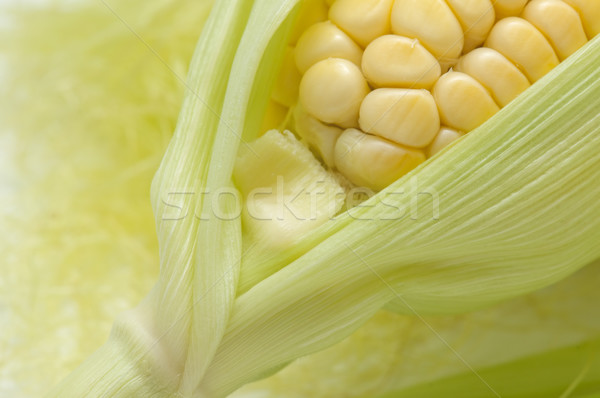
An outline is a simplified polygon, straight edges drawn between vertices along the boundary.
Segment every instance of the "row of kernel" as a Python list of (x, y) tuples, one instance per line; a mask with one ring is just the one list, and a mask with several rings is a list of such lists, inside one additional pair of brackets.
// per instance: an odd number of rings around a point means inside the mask
[[(441, 127), (438, 110), (433, 97), (429, 91), (445, 70), (455, 64), (463, 49), (466, 38), (472, 48), (481, 44), (494, 23), (494, 11), (490, 0), (479, 1), (479, 7), (464, 7), (461, 1), (451, 2), (463, 17), (459, 21), (445, 1), (415, 2), (400, 0), (337, 0), (331, 8), (328, 21), (313, 25), (299, 38), (295, 53), (296, 64), (304, 76), (300, 85), (300, 104), (294, 114), (296, 122), (295, 130), (314, 148), (327, 165), (340, 171), (354, 183), (379, 190), (421, 163), (444, 143), (459, 136), (458, 132)], [(436, 31), (422, 29), (428, 19), (437, 20)], [(470, 22), (476, 26), (463, 32), (462, 24), (466, 25)]]
[[(285, 108), (289, 108), (298, 96), (299, 71), (303, 73), (316, 62), (331, 57), (347, 59), (360, 67), (364, 48), (373, 40), (382, 35), (392, 33), (392, 14), (397, 15), (394, 25), (396, 30), (406, 30), (410, 28), (402, 25), (402, 9), (413, 7), (409, 2), (398, 0), (342, 0), (336, 1), (304, 0), (300, 12), (299, 21), (292, 36), (280, 77), (273, 93), (273, 101), (269, 108), (270, 122), (267, 127), (274, 127), (284, 118)], [(403, 83), (411, 84), (423, 72), (428, 72), (414, 84), (413, 88), (431, 86), (441, 73), (439, 62), (419, 43), (417, 52), (413, 52), (413, 57), (418, 53), (429, 61), (417, 71), (412, 70), (413, 78), (406, 81), (402, 81), (402, 74), (397, 73), (387, 76), (375, 67), (378, 52), (375, 45), (366, 57), (367, 63), (366, 67), (369, 83), (375, 87), (403, 87)], [(482, 42), (486, 32), (492, 25), (494, 12), (490, 0), (471, 1), (469, 8), (461, 7), (463, 1), (449, 1), (458, 11), (460, 25), (471, 26), (467, 34), (466, 40), (471, 42), (470, 46), (474, 47)], [(418, 40), (413, 38), (395, 36), (377, 41), (378, 48), (404, 45), (404, 54), (411, 54), (410, 49)], [(425, 18), (432, 7), (424, 2), (419, 3), (420, 7), (414, 7), (415, 13)], [(454, 28), (458, 26), (447, 6), (444, 14)], [(414, 60), (410, 65), (418, 68), (420, 64), (419, 60)], [(468, 39), (471, 33), (478, 38)], [(298, 68), (289, 67), (295, 62)], [(329, 11), (327, 5), (333, 5)], [(404, 71), (411, 71), (408, 66)], [(399, 44), (393, 41), (400, 41), (404, 42)], [(457, 36), (462, 40), (462, 34)]]
[[(355, 183), (381, 189), (423, 161), (449, 142), (479, 125), (558, 63), (554, 50), (562, 60), (586, 41), (581, 21), (576, 11), (588, 10), (587, 21), (598, 10), (582, 0), (569, 0), (580, 4), (576, 9), (558, 0), (534, 0), (525, 7), (527, 1), (499, 1), (492, 5), (489, 0), (474, 2), (434, 0), (337, 0), (329, 11), (330, 20), (311, 25), (298, 40), (294, 59), (299, 70), (305, 73), (300, 86), (300, 104), (294, 113), (295, 131), (306, 140), (328, 166), (339, 170)], [(479, 48), (458, 60), (456, 47), (477, 47), (485, 41), (488, 48)], [(508, 18), (490, 29), (495, 19), (494, 13), (504, 16), (511, 13), (521, 13), (524, 19)], [(419, 27), (425, 25), (423, 18), (439, 17), (436, 29), (427, 32)], [(446, 38), (454, 31), (458, 22), (461, 36), (450, 45), (436, 38)], [(440, 77), (441, 71), (457, 63), (454, 70)], [(406, 36), (386, 34), (391, 30), (395, 33), (405, 32)], [(558, 21), (558, 15), (569, 16)], [(433, 87), (433, 96), (427, 91)]]
[[(588, 39), (583, 23), (585, 14), (580, 14), (569, 4), (569, 0), (532, 0), (526, 4), (519, 17), (508, 17), (498, 21), (490, 32), (482, 48), (478, 48), (461, 57), (454, 70), (444, 75), (436, 82), (433, 91), (442, 122), (450, 126), (467, 132), (477, 127), (524, 91), (530, 84), (534, 83), (586, 43)], [(596, 2), (596, 13), (600, 8), (600, 2)]]

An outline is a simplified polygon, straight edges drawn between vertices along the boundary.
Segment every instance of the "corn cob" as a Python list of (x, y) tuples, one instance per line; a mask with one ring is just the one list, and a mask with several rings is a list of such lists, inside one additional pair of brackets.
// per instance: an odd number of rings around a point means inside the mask
[(477, 128), (599, 32), (600, 2), (589, 0), (338, 0), (330, 4), (327, 21), (322, 20), (322, 9), (329, 5), (321, 2), (315, 13), (321, 16), (318, 23), (308, 27), (299, 37), (295, 49), (290, 46), (272, 99), (282, 105), (294, 109), (291, 129), (306, 142), (326, 166), (343, 174), (351, 183), (379, 191), (461, 136)]

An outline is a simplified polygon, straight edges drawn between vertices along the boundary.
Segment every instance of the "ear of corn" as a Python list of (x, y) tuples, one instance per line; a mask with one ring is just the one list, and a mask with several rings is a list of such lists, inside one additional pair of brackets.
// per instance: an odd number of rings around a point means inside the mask
[[(446, 0), (348, 1), (334, 2), (329, 14), (330, 21), (315, 24), (302, 35), (295, 51), (298, 70), (303, 74), (298, 102), (310, 115), (331, 127), (352, 128), (407, 147), (397, 149), (398, 156), (378, 156), (378, 151), (368, 150), (350, 162), (343, 154), (326, 165), (340, 172), (352, 183), (377, 190), (390, 183), (412, 169), (398, 166), (405, 153), (415, 154), (432, 144), (438, 129), (448, 127), (467, 133), (482, 124), (526, 89), (587, 42), (583, 24), (595, 14), (600, 6), (585, 2), (578, 3), (578, 10), (562, 0), (504, 1), (492, 3), (488, 0)], [(321, 141), (313, 139), (308, 141), (315, 152), (329, 152), (316, 147)], [(357, 136), (352, 145), (357, 147), (363, 139), (373, 143), (379, 140)], [(415, 161), (404, 163), (415, 167), (422, 162)], [(372, 170), (363, 170), (368, 162), (374, 165)], [(355, 135), (355, 131), (341, 136), (345, 139)], [(296, 87), (287, 90), (295, 95)], [(329, 145), (329, 139), (322, 144)]]
[[(169, 192), (211, 192), (234, 188), (231, 178), (238, 148), (257, 135), (262, 116), (269, 99), (268, 76), (282, 59), (297, 0), (217, 3), (198, 49), (189, 79), (191, 85), (174, 138), (153, 185), (152, 196), (161, 248), (161, 274), (158, 284), (141, 306), (120, 318), (108, 343), (53, 392), (52, 396), (108, 395), (113, 396), (224, 396), (246, 383), (273, 372), (296, 358), (331, 345), (351, 333), (385, 304), (399, 311), (415, 310), (424, 313), (465, 311), (527, 292), (554, 282), (600, 256), (597, 191), (599, 140), (598, 127), (600, 42), (598, 37), (457, 144), (441, 151), (436, 160), (418, 167), (408, 178), (397, 180), (375, 197), (298, 238), (293, 248), (266, 253), (255, 247), (244, 247), (240, 222), (211, 216), (209, 201), (197, 196), (186, 199), (185, 205), (209, 216), (203, 223), (192, 216), (174, 224), (165, 219), (168, 209), (163, 199)], [(255, 186), (243, 170), (235, 175), (239, 185)], [(422, 213), (430, 214), (437, 198), (445, 199), (434, 217), (421, 218)], [(436, 40), (442, 36), (433, 32), (428, 47), (443, 48)], [(447, 15), (438, 2), (428, 2), (432, 10)], [(562, 229), (550, 228), (558, 221), (566, 222)], [(215, 63), (200, 62), (211, 53)], [(557, 203), (562, 209), (558, 218), (553, 210)], [(439, 129), (432, 129), (431, 138), (439, 137)], [(254, 252), (242, 259), (243, 249)], [(409, 23), (401, 29), (416, 31)], [(234, 206), (227, 202), (226, 212)]]
[[(495, 176), (500, 179), (505, 178), (511, 174), (511, 169), (516, 170), (520, 168), (515, 162), (517, 157), (523, 156), (521, 160), (525, 164), (532, 162), (538, 167), (542, 164), (553, 169), (558, 166), (553, 160), (553, 150), (572, 152), (576, 158), (581, 154), (580, 150), (589, 148), (588, 144), (595, 142), (596, 128), (593, 119), (594, 112), (591, 104), (575, 104), (575, 100), (582, 92), (583, 87), (588, 83), (571, 87), (572, 82), (579, 77), (592, 85), (588, 88), (590, 97), (585, 101), (591, 101), (595, 90), (595, 72), (592, 66), (594, 62), (591, 58), (596, 57), (594, 47), (598, 45), (596, 39), (595, 43), (590, 43), (578, 56), (571, 59), (551, 73), (545, 84), (540, 84), (529, 92), (520, 97), (499, 113), (478, 134), (474, 134), (467, 137), (478, 137), (475, 142), (471, 142), (473, 155), (468, 157), (470, 162), (481, 162), (482, 167), (478, 172), (473, 171), (474, 175), (478, 175), (482, 178), (491, 178)], [(447, 183), (453, 187), (452, 192), (441, 189), (437, 192), (443, 195), (451, 194), (462, 195), (466, 192), (457, 186), (457, 179), (462, 178), (470, 181), (474, 176), (466, 176), (461, 172), (457, 170), (457, 164), (468, 162), (464, 159), (460, 161), (453, 159), (446, 162), (441, 158), (430, 164), (424, 169), (430, 171), (417, 174), (423, 187), (437, 179), (448, 179)], [(239, 286), (243, 291), (253, 284), (264, 279), (266, 275), (278, 269), (275, 259), (258, 264), (259, 261), (249, 261), (253, 265), (243, 270)], [(281, 263), (285, 263), (299, 257), (335, 230), (334, 224), (326, 224), (319, 232), (315, 232), (304, 239), (305, 243), (300, 244), (301, 249), (295, 248), (282, 255)], [(543, 185), (534, 184), (525, 189), (529, 184), (537, 180), (541, 175), (551, 176), (541, 169), (537, 169), (535, 174), (523, 175), (521, 182), (525, 191), (530, 190), (529, 193), (520, 193), (519, 195), (533, 195), (530, 199), (530, 203), (523, 202), (523, 208), (537, 208), (542, 209), (543, 203), (534, 204), (545, 195), (536, 190), (544, 189), (542, 179), (536, 182)], [(369, 204), (349, 212), (348, 219), (340, 219), (336, 222), (341, 226), (354, 219), (357, 224), (359, 219), (368, 218), (363, 212), (372, 211), (371, 215), (375, 218), (376, 210)], [(449, 199), (453, 205), (448, 212), (477, 210), (471, 208), (473, 204), (485, 199), (473, 199), (472, 203), (466, 198), (459, 200), (457, 196), (456, 200)], [(502, 188), (492, 181), (488, 184), (482, 181), (481, 191), (474, 191), (472, 195), (482, 198), (482, 192), (491, 187), (496, 186), (495, 190), (488, 192), (490, 198), (497, 195), (502, 196)], [(493, 211), (499, 218), (502, 213), (503, 222), (497, 226), (498, 231), (513, 222), (524, 228), (526, 221), (508, 221), (507, 217), (512, 211), (506, 212), (497, 208)], [(385, 236), (381, 229), (382, 225), (378, 224), (373, 228), (379, 228), (377, 234), (373, 231), (364, 231), (365, 235), (372, 234), (380, 239), (390, 242), (387, 247), (392, 247), (400, 237)], [(412, 223), (408, 220), (413, 214), (410, 209), (409, 191), (402, 190), (405, 201), (402, 215), (407, 223)], [(511, 155), (502, 151), (501, 147), (507, 147), (521, 139), (528, 144), (521, 145), (521, 150)], [(581, 176), (577, 176), (577, 182), (573, 181), (572, 185), (563, 186), (564, 191), (556, 196), (556, 200), (564, 200), (567, 193), (581, 183)], [(431, 206), (433, 198), (427, 195), (428, 190), (422, 189), (425, 194), (420, 198), (428, 216), (432, 213)], [(465, 138), (460, 144), (452, 147), (450, 151), (457, 154), (466, 152), (465, 143), (476, 138)], [(491, 170), (490, 167), (501, 161), (506, 163), (507, 170)], [(486, 157), (480, 159), (482, 146), (490, 151), (488, 156), (494, 157), (494, 162)], [(487, 250), (491, 247), (478, 238), (473, 244)], [(583, 148), (571, 146), (580, 139), (584, 139), (587, 147)], [(531, 156), (548, 156), (546, 161), (532, 161)], [(591, 163), (584, 167), (590, 167), (594, 171), (593, 151), (589, 153)], [(563, 117), (555, 114), (551, 119), (546, 120), (554, 111), (565, 112)], [(471, 219), (475, 213), (470, 216), (456, 216), (464, 222)], [(547, 189), (559, 188), (548, 180), (546, 184)], [(399, 190), (397, 183), (392, 185), (389, 189), (393, 193)], [(533, 277), (540, 283), (548, 274)], [(389, 234), (396, 234), (404, 228), (391, 229)], [(421, 179), (425, 176), (430, 176), (431, 180), (424, 184)], [(577, 209), (585, 208), (593, 212), (597, 210), (583, 206), (576, 205)], [(431, 167), (439, 170), (439, 174), (431, 175)], [(465, 232), (469, 230), (472, 221), (463, 226)], [(591, 63), (589, 67), (580, 64), (584, 59)], [(569, 131), (569, 137), (564, 137), (559, 131)], [(544, 227), (539, 225), (535, 229), (541, 234)], [(380, 202), (381, 210), (390, 206)], [(584, 134), (579, 138), (574, 138), (571, 134)], [(570, 218), (569, 225), (576, 225), (574, 219)], [(448, 284), (447, 288), (449, 293), (455, 289)], [(559, 248), (563, 249), (569, 244), (561, 243)], [(571, 142), (563, 141), (564, 138), (573, 138)], [(591, 187), (581, 187), (582, 193)], [(554, 228), (548, 226), (548, 231), (556, 232)], [(541, 247), (549, 249), (548, 244), (543, 243)], [(405, 238), (409, 240), (410, 234), (407, 230)], [(397, 254), (395, 258), (404, 258), (402, 254)], [(522, 170), (527, 169), (528, 174), (531, 170), (522, 165)], [(398, 264), (398, 260), (389, 260), (394, 264)], [(450, 174), (444, 170), (456, 170)], [(585, 233), (595, 229), (591, 226)], [(442, 309), (436, 301), (437, 310)], [(527, 150), (530, 144), (535, 149)], [(396, 208), (390, 207), (389, 211), (393, 212)], [(527, 271), (534, 271), (528, 265)], [(524, 196), (519, 196), (519, 201), (523, 200)], [(386, 218), (379, 214), (376, 218)], [(527, 245), (531, 245), (531, 240), (527, 240)], [(556, 124), (557, 120), (561, 120), (560, 125)], [(503, 142), (507, 138), (511, 143)], [(555, 136), (550, 131), (557, 131)], [(558, 243), (563, 238), (556, 238)], [(436, 225), (440, 222), (430, 221)], [(547, 150), (539, 150), (540, 146)], [(420, 191), (416, 187), (412, 191)], [(489, 213), (484, 217), (492, 217)], [(487, 285), (483, 290), (491, 288)], [(445, 252), (441, 257), (447, 257)], [(443, 158), (448, 159), (447, 153)], [(537, 135), (531, 131), (538, 131)], [(449, 245), (458, 243), (453, 241)], [(516, 179), (511, 182), (516, 184)], [(440, 216), (440, 221), (445, 217)], [(460, 306), (460, 298), (457, 304)], [(515, 189), (516, 185), (510, 188)], [(478, 169), (478, 165), (473, 168)], [(428, 236), (426, 240), (432, 237)]]

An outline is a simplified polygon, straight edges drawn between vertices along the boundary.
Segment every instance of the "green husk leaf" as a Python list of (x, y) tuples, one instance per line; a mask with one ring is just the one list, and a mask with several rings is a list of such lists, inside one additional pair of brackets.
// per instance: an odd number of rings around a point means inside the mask
[[(478, 375), (502, 397), (522, 397), (539, 398), (552, 396), (559, 397), (577, 397), (581, 394), (597, 389), (600, 384), (600, 338), (565, 348), (553, 350), (500, 365), (480, 370)], [(469, 398), (475, 398), (494, 397), (498, 396), (492, 391), (472, 372), (466, 372), (460, 375), (438, 380), (434, 383), (429, 383), (400, 391), (384, 394), (380, 398), (422, 398), (442, 395)]]
[(595, 262), (555, 285), (487, 309), (460, 315), (418, 317), (381, 311), (349, 337), (328, 349), (299, 359), (282, 371), (266, 379), (249, 384), (232, 394), (231, 398), (287, 398), (305, 396), (320, 398), (336, 396), (367, 397), (495, 397), (494, 393), (506, 398), (527, 397), (579, 397), (582, 393), (600, 390), (599, 367), (600, 309), (597, 304), (600, 299), (600, 262)]
[[(239, 257), (235, 238), (240, 236), (239, 225), (229, 222), (225, 228), (211, 223), (206, 230), (199, 227), (199, 218), (172, 214), (174, 208), (194, 211), (196, 203), (202, 203), (203, 196), (195, 194), (203, 192), (206, 186), (206, 175), (211, 159), (211, 149), (215, 136), (214, 132), (222, 119), (222, 109), (229, 75), (223, 72), (229, 70), (252, 3), (248, 1), (239, 1), (226, 5), (220, 3), (213, 7), (190, 68), (186, 96), (176, 131), (160, 168), (153, 182), (153, 203), (161, 256), (161, 269), (158, 283), (138, 308), (120, 317), (109, 340), (96, 355), (82, 365), (52, 392), (49, 396), (85, 396), (91, 385), (98, 385), (93, 394), (107, 394), (114, 396), (148, 395), (148, 385), (166, 385), (170, 395), (176, 389), (188, 394), (196, 390), (206, 365), (219, 342), (235, 290)], [(123, 365), (110, 367), (102, 353), (124, 344), (131, 348), (130, 355), (122, 359), (131, 364), (124, 372)], [(228, 244), (214, 246), (210, 252), (196, 242), (212, 232)], [(174, 194), (183, 197), (182, 206), (171, 204), (169, 196)], [(130, 388), (129, 380), (148, 380), (140, 383), (140, 392)], [(165, 390), (161, 389), (153, 394), (165, 394)], [(205, 333), (201, 339), (197, 338), (197, 333)], [(206, 63), (206, 57), (214, 61)]]
[[(223, 188), (231, 188), (231, 172), (244, 126), (246, 107), (249, 102), (257, 69), (270, 38), (286, 19), (295, 6), (294, 1), (283, 5), (240, 1), (234, 4), (219, 3), (214, 7), (199, 44), (190, 71), (188, 92), (174, 137), (153, 183), (152, 196), (161, 252), (161, 273), (157, 285), (139, 307), (116, 323), (112, 339), (99, 351), (108, 350), (122, 340), (139, 347), (125, 359), (133, 364), (148, 362), (152, 367), (150, 371), (124, 372), (118, 367), (105, 374), (101, 371), (107, 364), (94, 358), (85, 363), (52, 394), (76, 394), (81, 387), (80, 378), (90, 374), (99, 376), (98, 385), (109, 394), (131, 394), (132, 390), (120, 386), (130, 378), (157, 376), (183, 395), (199, 393), (203, 390), (200, 382), (217, 346), (227, 321), (235, 291), (241, 246), (239, 219), (223, 220), (211, 212), (211, 202), (203, 200), (205, 195)], [(237, 53), (238, 41), (251, 8), (250, 18), (255, 27), (266, 12), (274, 16), (274, 21), (267, 28), (245, 33)], [(183, 195), (181, 203), (173, 204), (167, 201), (169, 195)], [(173, 218), (173, 208), (185, 211), (181, 218)], [(212, 214), (205, 223), (199, 222), (206, 214)], [(172, 385), (174, 379), (182, 374), (181, 380)], [(206, 58), (216, 60), (207, 64)], [(195, 214), (189, 217), (188, 209)], [(146, 336), (140, 340), (140, 333)], [(200, 217), (195, 213), (200, 209)]]

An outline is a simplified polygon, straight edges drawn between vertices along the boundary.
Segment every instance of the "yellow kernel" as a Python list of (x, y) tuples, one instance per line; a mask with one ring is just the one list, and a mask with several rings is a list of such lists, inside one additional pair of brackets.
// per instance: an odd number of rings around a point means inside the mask
[(447, 127), (443, 126), (439, 131), (434, 140), (427, 148), (425, 152), (427, 157), (432, 157), (448, 145), (458, 139), (462, 137), (464, 134), (454, 129)]
[(430, 88), (441, 75), (441, 68), (437, 60), (415, 39), (394, 35), (385, 35), (374, 40), (365, 50), (362, 61), (362, 69), (366, 78), (373, 86), (384, 87)]
[(336, 142), (343, 130), (337, 127), (326, 125), (310, 115), (304, 110), (300, 104), (297, 104), (293, 112), (295, 131), (309, 146), (326, 165), (332, 168), (334, 167), (334, 150)]
[(344, 31), (362, 47), (366, 47), (371, 41), (380, 36), (390, 33), (390, 16), (392, 4), (392, 0), (337, 0), (332, 6), (329, 11), (329, 19)]
[(536, 27), (549, 41), (561, 61), (565, 59), (585, 44), (587, 40), (579, 15), (571, 6), (559, 0), (533, 0), (528, 3), (523, 12), (522, 17)]
[(272, 99), (287, 107), (291, 107), (297, 101), (298, 93), (298, 89), (301, 77), (296, 67), (294, 57), (294, 51), (293, 47), (288, 46), (284, 55), (280, 71), (271, 95)]
[(320, 61), (332, 57), (345, 59), (350, 61), (360, 67), (362, 54), (361, 48), (347, 35), (330, 21), (326, 21), (313, 25), (305, 31), (298, 41), (295, 52), (296, 65), (301, 73), (305, 73), (311, 66)]
[(439, 60), (443, 72), (453, 65), (461, 54), (464, 42), (462, 28), (451, 10), (444, 0), (395, 0), (392, 10), (391, 19), (392, 32), (399, 35), (415, 38)]
[(563, 0), (573, 7), (579, 14), (583, 24), (584, 29), (588, 38), (590, 40), (600, 33), (600, 0)]
[(454, 69), (455, 71), (462, 72), (474, 78), (486, 88), (491, 94), (496, 103), (504, 107), (531, 85), (525, 75), (513, 64), (501, 54), (492, 49), (482, 47), (474, 50), (460, 58)]
[(295, 45), (302, 34), (311, 26), (316, 23), (327, 20), (328, 8), (326, 3), (322, 0), (301, 0), (300, 10), (297, 17), (297, 21), (290, 36), (289, 44)]
[(521, 18), (513, 17), (508, 17), (496, 23), (486, 41), (485, 46), (491, 48), (495, 49), (516, 65), (526, 75), (530, 82), (536, 82), (553, 68), (558, 65), (559, 61), (551, 45), (545, 38), (532, 24)]
[(374, 90), (366, 96), (360, 108), (360, 114), (359, 125), (363, 131), (385, 138), (400, 144), (419, 148), (427, 146), (434, 138), (440, 126), (439, 116), (433, 97), (428, 90), (409, 89), (384, 88)]
[(356, 129), (346, 129), (337, 141), (335, 148), (335, 163), (338, 170), (355, 185), (369, 188), (378, 191), (383, 189), (425, 161), (425, 156), (422, 151), (401, 146), (381, 138), (366, 134)]
[(481, 45), (485, 40), (495, 21), (495, 12), (491, 0), (446, 0), (448, 4), (456, 16), (464, 32), (464, 42), (463, 53), (466, 53)]
[(520, 15), (529, 0), (494, 0), (493, 2), (496, 16), (496, 21), (510, 16), (516, 16)]
[(299, 98), (302, 105), (310, 115), (326, 123), (336, 124), (342, 127), (356, 127), (360, 107), (362, 101), (369, 91), (368, 85), (359, 68), (350, 61), (338, 58), (329, 58), (313, 65), (304, 75), (301, 81), (299, 91)]
[(439, 110), (441, 120), (443, 124), (463, 131), (468, 132), (476, 128), (495, 114), (500, 109), (485, 88), (473, 78), (464, 73), (451, 71), (443, 75), (438, 81), (434, 87), (433, 94)]

